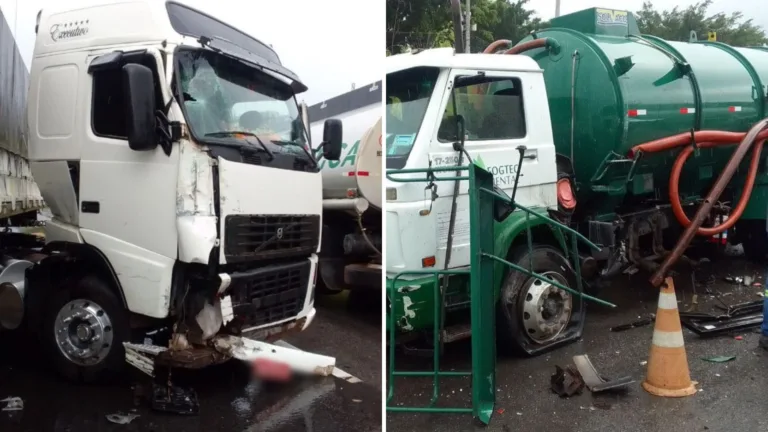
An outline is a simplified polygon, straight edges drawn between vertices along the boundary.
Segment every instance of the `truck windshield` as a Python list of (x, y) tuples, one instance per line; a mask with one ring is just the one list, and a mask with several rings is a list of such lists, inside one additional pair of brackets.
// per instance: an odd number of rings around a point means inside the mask
[(188, 123), (193, 134), (201, 140), (214, 134), (219, 137), (226, 136), (228, 132), (243, 131), (253, 133), (263, 140), (268, 140), (277, 145), (293, 144), (304, 147), (307, 142), (306, 134), (293, 91), (287, 83), (233, 58), (210, 51), (185, 49), (179, 51), (177, 61), (180, 84)]
[(397, 169), (404, 167), (414, 144), (423, 119), (439, 73), (439, 69), (432, 67), (419, 67), (393, 73), (387, 75), (386, 136), (387, 168)]

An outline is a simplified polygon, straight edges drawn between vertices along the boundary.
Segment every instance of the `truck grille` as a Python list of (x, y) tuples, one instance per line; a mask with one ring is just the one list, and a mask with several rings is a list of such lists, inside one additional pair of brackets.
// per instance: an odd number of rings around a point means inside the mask
[(228, 215), (225, 220), (225, 238), (224, 251), (227, 262), (231, 263), (240, 261), (273, 259), (297, 256), (306, 256), (316, 251), (319, 240), (319, 229), (320, 215)]
[(230, 294), (232, 299), (235, 318), (239, 320), (244, 327), (253, 327), (267, 324), (295, 317), (301, 310), (305, 301), (310, 274), (311, 265), (309, 260), (298, 263), (285, 264), (265, 267), (248, 273), (234, 274)]

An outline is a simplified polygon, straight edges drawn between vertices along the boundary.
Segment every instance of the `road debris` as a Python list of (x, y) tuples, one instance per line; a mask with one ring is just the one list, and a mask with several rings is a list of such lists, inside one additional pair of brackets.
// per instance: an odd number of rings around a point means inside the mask
[(735, 338), (734, 339), (739, 341), (743, 340), (743, 336), (742, 336), (738, 335), (740, 336), (735, 336)]
[(552, 391), (562, 397), (569, 397), (575, 394), (580, 394), (584, 387), (585, 383), (579, 372), (570, 365), (563, 368), (562, 367), (555, 365), (556, 372), (551, 376), (550, 385)]
[(3, 407), (1, 411), (18, 411), (23, 410), (24, 406), (23, 401), (20, 397), (10, 397), (0, 400), (0, 402), (6, 403), (6, 407)]
[(710, 362), (721, 363), (722, 363), (734, 360), (737, 356), (714, 356), (716, 357), (702, 358), (702, 360)]
[(199, 404), (197, 395), (194, 390), (171, 385), (154, 384), (151, 406), (156, 411), (172, 413), (183, 415), (196, 415), (199, 411)]
[(759, 326), (763, 320), (762, 316), (763, 300), (756, 301), (731, 305), (716, 305), (715, 307), (725, 312), (721, 314), (680, 312), (681, 323), (686, 327), (700, 336), (707, 336), (737, 330), (741, 330)]
[(638, 320), (629, 323), (609, 328), (611, 332), (620, 332), (628, 330), (634, 328), (646, 326), (652, 324), (655, 320), (655, 314), (649, 314), (649, 316), (644, 318), (638, 316)]
[(105, 416), (108, 421), (115, 424), (127, 425), (140, 416), (141, 415), (135, 414), (130, 414), (117, 413), (111, 414)]
[(584, 382), (591, 392), (595, 393), (610, 390), (623, 388), (636, 381), (632, 377), (628, 376), (612, 380), (607, 380), (600, 374), (597, 371), (586, 354), (584, 355), (579, 355), (572, 357), (578, 371), (583, 378)]

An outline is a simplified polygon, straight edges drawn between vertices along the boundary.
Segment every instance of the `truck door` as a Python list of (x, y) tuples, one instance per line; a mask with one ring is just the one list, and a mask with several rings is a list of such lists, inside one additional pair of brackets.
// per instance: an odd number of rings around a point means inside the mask
[[(511, 195), (514, 186), (519, 158), (517, 147), (523, 145), (527, 148), (524, 159), (516, 198), (524, 205), (543, 208), (556, 202), (554, 185), (556, 181), (555, 154), (549, 122), (549, 113), (541, 75), (536, 73), (468, 70), (451, 70), (448, 90), (444, 95), (442, 117), (437, 132), (430, 145), (429, 159), (433, 167), (458, 165), (460, 156), (452, 147), (457, 138), (457, 121), (463, 121), (465, 133), (465, 147), (472, 160), (492, 173), (497, 186)], [(457, 208), (452, 247), (451, 267), (469, 264), (469, 250), (468, 182), (462, 182), (457, 199)], [(432, 206), (437, 220), (438, 267), (442, 267), (446, 249), (454, 186), (453, 182), (438, 182), (438, 198)], [(465, 156), (461, 163), (468, 164)]]
[[(178, 150), (175, 145), (169, 157), (160, 147), (147, 151), (134, 151), (129, 148), (126, 131), (126, 108), (123, 103), (122, 66), (112, 67), (88, 71), (83, 89), (88, 93), (82, 100), (90, 104), (86, 138), (83, 144), (80, 166), (79, 217), (81, 232), (85, 242), (97, 247), (107, 257), (120, 281), (130, 311), (154, 317), (165, 317), (167, 313), (172, 269), (177, 253), (176, 194)], [(157, 101), (157, 109), (162, 109), (166, 98), (159, 80), (165, 76), (159, 54), (148, 49), (146, 54), (130, 61), (140, 62), (155, 72)]]

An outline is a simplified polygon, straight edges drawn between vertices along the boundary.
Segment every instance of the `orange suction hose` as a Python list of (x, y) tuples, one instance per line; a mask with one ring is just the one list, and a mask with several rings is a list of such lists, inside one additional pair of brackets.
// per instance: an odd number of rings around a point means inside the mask
[[(754, 184), (764, 141), (758, 143), (753, 147), (752, 157), (742, 193), (737, 206), (733, 208), (727, 220), (722, 224), (707, 228), (703, 227), (698, 228), (697, 235), (704, 236), (713, 236), (721, 233), (733, 227), (743, 213), (749, 201)], [(687, 146), (680, 153), (676, 159), (672, 169), (669, 181), (669, 197), (671, 206), (673, 213), (680, 224), (684, 227), (688, 227), (692, 223), (684, 211), (680, 200), (679, 191), (679, 182), (683, 166), (694, 150), (692, 146)], [(701, 148), (711, 148), (719, 145), (715, 143), (703, 143), (698, 145)]]
[[(694, 131), (693, 138), (690, 133), (684, 133), (652, 141), (635, 146), (630, 151), (629, 156), (633, 158), (638, 152), (654, 153), (673, 149), (682, 146), (686, 146), (677, 157), (673, 166), (669, 181), (669, 197), (673, 213), (680, 224), (684, 227), (688, 227), (691, 223), (682, 207), (679, 194), (679, 182), (683, 166), (694, 149), (690, 144), (692, 139), (696, 141), (704, 141), (697, 145), (701, 148), (710, 148), (725, 145), (731, 145), (742, 140), (747, 133), (716, 131)], [(714, 236), (732, 227), (742, 215), (748, 203), (757, 173), (762, 147), (768, 136), (768, 130), (764, 130), (757, 136), (749, 169), (742, 194), (737, 205), (733, 210), (727, 221), (719, 225), (708, 228), (699, 228), (696, 234), (702, 236)]]

